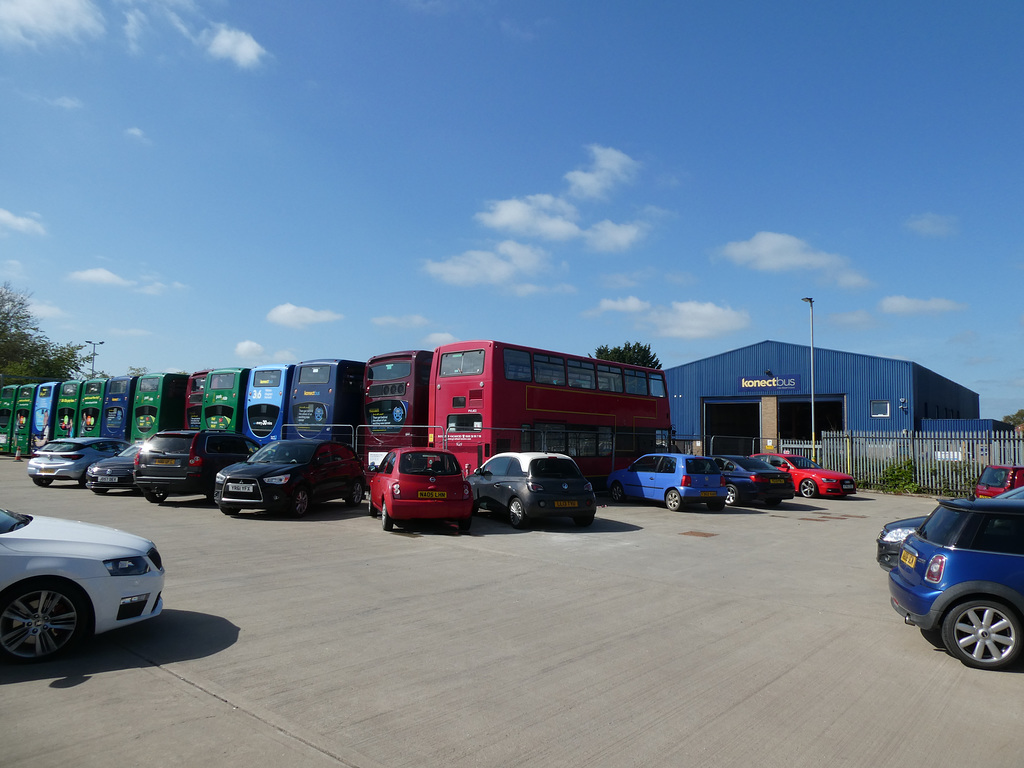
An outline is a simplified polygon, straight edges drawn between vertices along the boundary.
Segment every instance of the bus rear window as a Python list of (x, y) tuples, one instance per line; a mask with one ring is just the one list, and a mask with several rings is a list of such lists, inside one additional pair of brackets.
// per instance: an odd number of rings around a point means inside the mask
[(114, 395), (125, 394), (128, 388), (128, 379), (122, 379), (120, 380), (112, 380), (110, 381), (108, 394)]
[(229, 390), (234, 388), (235, 384), (235, 373), (223, 373), (221, 374), (212, 374), (210, 380), (210, 386), (211, 390)]
[(153, 377), (151, 378), (147, 377), (140, 379), (138, 387), (140, 392), (154, 392), (158, 391), (159, 383), (159, 377)]
[(412, 367), (410, 362), (401, 361), (376, 364), (370, 367), (368, 373), (368, 380), (376, 382), (383, 381), (390, 381), (398, 379), (406, 379), (411, 375)]
[(280, 386), (282, 377), (282, 371), (278, 370), (272, 370), (268, 371), (259, 371), (254, 375), (253, 386), (260, 387), (276, 387)]
[(298, 383), (303, 384), (318, 384), (329, 383), (331, 367), (327, 365), (308, 365), (300, 367), (298, 379)]
[(86, 384), (86, 394), (90, 395), (101, 394), (103, 390), (103, 383), (101, 382), (93, 381)]
[(484, 359), (484, 350), (469, 350), (467, 351), (453, 352), (442, 355), (440, 366), (440, 373), (441, 377), (465, 375), (477, 375), (483, 373)]
[(61, 394), (64, 395), (72, 395), (76, 394), (77, 389), (78, 385), (76, 382), (67, 382), (62, 385)]

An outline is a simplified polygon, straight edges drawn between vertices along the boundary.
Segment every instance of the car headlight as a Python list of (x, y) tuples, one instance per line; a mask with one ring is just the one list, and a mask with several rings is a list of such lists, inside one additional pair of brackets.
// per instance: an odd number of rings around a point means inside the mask
[(104, 564), (111, 576), (133, 576), (145, 574), (149, 571), (149, 566), (146, 560), (143, 556), (135, 556), (133, 557), (104, 560)]
[(215, 477), (215, 483), (223, 483), (226, 479), (226, 475), (222, 472), (218, 472)]
[(916, 528), (910, 527), (899, 528), (893, 529), (885, 533), (881, 538), (882, 541), (892, 543), (897, 543), (901, 542), (912, 533), (916, 531)]
[(265, 483), (276, 485), (282, 485), (287, 483), (290, 478), (290, 474), (280, 475), (267, 477), (263, 479)]

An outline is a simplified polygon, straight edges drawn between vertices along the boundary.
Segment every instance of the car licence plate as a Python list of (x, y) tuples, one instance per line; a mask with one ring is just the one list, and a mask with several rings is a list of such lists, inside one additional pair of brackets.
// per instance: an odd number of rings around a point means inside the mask
[(117, 476), (105, 476), (97, 476), (96, 481), (100, 483), (115, 483), (119, 481)]
[(785, 480), (781, 478), (770, 479), (770, 484), (784, 484)]
[(447, 498), (447, 493), (444, 491), (419, 490), (417, 496), (418, 498), (425, 499), (443, 499)]
[(855, 487), (854, 486), (853, 482), (849, 481), (842, 481), (841, 485), (843, 489), (852, 489)]
[(157, 465), (174, 465), (176, 462), (176, 460), (171, 458), (156, 458), (153, 463)]
[(916, 562), (917, 557), (905, 549), (901, 553), (900, 560), (911, 569), (915, 568)]
[(717, 497), (718, 493), (714, 491), (703, 491), (700, 493), (701, 497)]
[(242, 493), (251, 493), (254, 487), (252, 484), (236, 483), (227, 483), (227, 490), (231, 492)]
[(56, 469), (54, 468), (41, 468), (39, 471), (40, 474), (51, 474), (55, 473)]
[(556, 500), (553, 505), (557, 508), (574, 508), (578, 506), (578, 502), (576, 500), (564, 501), (560, 501)]

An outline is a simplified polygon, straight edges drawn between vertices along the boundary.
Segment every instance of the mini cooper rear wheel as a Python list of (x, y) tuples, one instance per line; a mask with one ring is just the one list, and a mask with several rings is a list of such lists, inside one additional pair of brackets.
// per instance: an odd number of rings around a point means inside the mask
[(987, 599), (970, 600), (956, 606), (946, 615), (942, 625), (942, 640), (947, 650), (965, 665), (981, 669), (1001, 669), (1015, 662), (1021, 651), (1021, 620), (1014, 611), (1001, 602)]

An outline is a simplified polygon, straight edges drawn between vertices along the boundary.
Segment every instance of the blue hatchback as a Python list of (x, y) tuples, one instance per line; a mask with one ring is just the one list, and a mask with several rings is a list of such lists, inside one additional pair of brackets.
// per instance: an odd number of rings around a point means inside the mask
[(940, 631), (943, 644), (952, 655), (968, 666), (984, 669), (999, 669), (1010, 665), (1019, 658), (1024, 637), (1024, 499), (944, 499), (920, 527), (903, 541), (897, 566), (889, 574), (891, 605), (908, 623), (926, 631)]
[(717, 464), (709, 457), (681, 454), (664, 453), (645, 455), (635, 461), (627, 468), (613, 472), (607, 479), (607, 486), (613, 500), (617, 502), (625, 501), (629, 497), (656, 501), (664, 504), (670, 510), (677, 511), (685, 504), (706, 504), (709, 510), (718, 511), (724, 509), (727, 495), (726, 481)]

